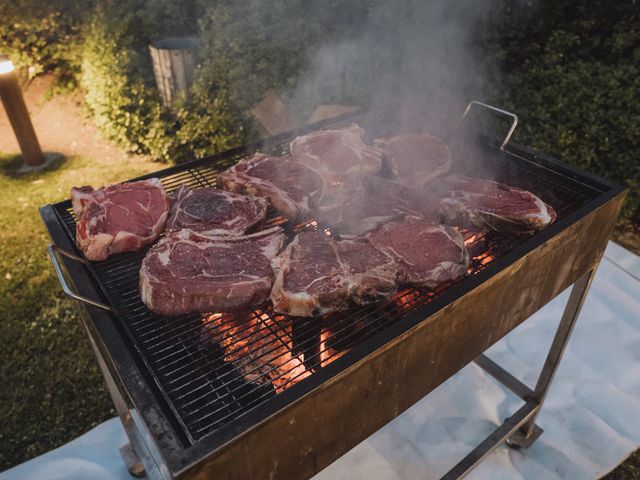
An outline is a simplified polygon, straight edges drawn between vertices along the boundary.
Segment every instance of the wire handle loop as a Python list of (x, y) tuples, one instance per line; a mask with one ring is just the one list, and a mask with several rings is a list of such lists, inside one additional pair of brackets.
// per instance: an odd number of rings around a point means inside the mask
[(518, 116), (511, 112), (502, 109), (479, 101), (473, 100), (468, 104), (461, 117), (458, 124), (461, 124), (470, 111), (473, 105), (477, 105), (491, 110), (504, 115), (508, 116), (512, 118), (512, 123), (500, 147), (501, 150), (504, 150), (506, 146), (509, 142), (515, 130), (518, 123)]
[(85, 297), (72, 290), (65, 278), (58, 258), (58, 254), (79, 262), (86, 264), (90, 264), (87, 260), (70, 253), (50, 243), (47, 250), (63, 290), (69, 297), (79, 301), (102, 309), (112, 313), (116, 313), (112, 307)]

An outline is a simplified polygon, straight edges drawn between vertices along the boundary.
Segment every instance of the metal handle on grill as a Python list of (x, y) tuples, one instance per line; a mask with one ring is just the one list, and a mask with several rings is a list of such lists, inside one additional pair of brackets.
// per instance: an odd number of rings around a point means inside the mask
[(85, 259), (74, 255), (52, 244), (51, 243), (48, 247), (49, 255), (63, 290), (69, 297), (90, 305), (115, 313), (115, 310), (111, 307), (102, 303), (95, 301), (80, 295), (71, 289), (64, 276), (56, 253), (66, 256), (66, 257), (86, 264), (90, 263)]
[(475, 100), (470, 102), (467, 106), (460, 119), (460, 124), (465, 118), (471, 109), (473, 105), (481, 106), (501, 114), (511, 117), (513, 120), (511, 126), (504, 139), (500, 147), (501, 150), (503, 150), (510, 140), (514, 132), (518, 122), (518, 118), (516, 114), (507, 111)]

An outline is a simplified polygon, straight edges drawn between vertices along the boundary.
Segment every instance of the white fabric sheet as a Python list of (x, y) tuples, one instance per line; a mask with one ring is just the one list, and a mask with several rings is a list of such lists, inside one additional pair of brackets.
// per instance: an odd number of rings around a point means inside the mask
[[(473, 480), (530, 479), (595, 479), (610, 471), (640, 445), (640, 258), (610, 242), (551, 389), (537, 422), (545, 432), (530, 449), (517, 451), (501, 446), (467, 477)], [(470, 365), (400, 416), (317, 475), (316, 480), (427, 479), (440, 477), (523, 403), (475, 365)], [(130, 479), (117, 450), (127, 441), (118, 419), (112, 419), (61, 447), (0, 474), (0, 480), (28, 479), (103, 480)], [(489, 350), (488, 355), (530, 386), (534, 384), (568, 296), (566, 291)]]

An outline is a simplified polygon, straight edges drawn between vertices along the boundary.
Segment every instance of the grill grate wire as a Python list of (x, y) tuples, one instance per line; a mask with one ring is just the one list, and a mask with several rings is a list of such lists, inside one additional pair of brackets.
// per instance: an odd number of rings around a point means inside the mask
[[(121, 254), (92, 265), (95, 274), (119, 313), (118, 317), (134, 341), (161, 393), (168, 402), (189, 440), (195, 442), (292, 385), (308, 377), (364, 340), (401, 321), (406, 313), (437, 298), (450, 284), (434, 290), (403, 289), (388, 302), (357, 308), (322, 319), (292, 318), (277, 314), (266, 304), (251, 312), (208, 316), (194, 315), (163, 317), (154, 314), (142, 303), (138, 291), (138, 272), (146, 250)], [(506, 183), (527, 188), (553, 205), (560, 219), (567, 216), (596, 196), (598, 192), (578, 182), (572, 182), (559, 173), (511, 158), (494, 154), (487, 159), (496, 164)], [(482, 270), (493, 260), (505, 254), (523, 242), (523, 237), (463, 230), (463, 234), (474, 254), (470, 271), (471, 276)], [(169, 193), (184, 184), (192, 188), (215, 186), (217, 174), (249, 153), (245, 152), (223, 157), (217, 162), (167, 174), (157, 173)], [(265, 228), (281, 224), (290, 237), (304, 229), (315, 228), (312, 222), (294, 226), (270, 209)], [(71, 238), (75, 239), (75, 219), (69, 201), (55, 205)], [(377, 130), (376, 121), (369, 113), (343, 123), (357, 123), (373, 136)], [(281, 154), (285, 149), (283, 142), (274, 146)]]

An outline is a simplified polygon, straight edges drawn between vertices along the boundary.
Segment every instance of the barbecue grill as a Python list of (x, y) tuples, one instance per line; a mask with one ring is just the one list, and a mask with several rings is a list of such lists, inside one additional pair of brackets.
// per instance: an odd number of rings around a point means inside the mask
[[(444, 477), (460, 478), (504, 439), (513, 446), (529, 446), (542, 431), (534, 423), (626, 194), (621, 187), (509, 141), (518, 120), (513, 114), (489, 107), (514, 118), (505, 139), (472, 138), (476, 160), (506, 183), (532, 191), (556, 209), (558, 221), (530, 237), (462, 231), (473, 258), (469, 276), (456, 283), (433, 290), (404, 289), (389, 301), (322, 318), (292, 318), (274, 313), (267, 303), (250, 312), (160, 317), (147, 309), (138, 294), (138, 272), (146, 250), (116, 255), (102, 262), (87, 262), (75, 246), (75, 220), (69, 200), (43, 207), (40, 211), (54, 243), (48, 249), (64, 291), (82, 302), (82, 319), (130, 443), (124, 453), (133, 474), (145, 471), (150, 478), (309, 478), (419, 400), (467, 364), (474, 361), (523, 399), (524, 405)], [(484, 351), (573, 283), (573, 289), (537, 385), (532, 390), (484, 355)], [(192, 188), (214, 186), (217, 174), (256, 150), (283, 153), (290, 139), (313, 130), (359, 124), (371, 139), (394, 132), (394, 124), (378, 110), (351, 113), (262, 141), (141, 177), (159, 177), (169, 193), (184, 183)], [(266, 226), (282, 225), (290, 236), (304, 229), (324, 229), (312, 220), (296, 226), (271, 211)]]

